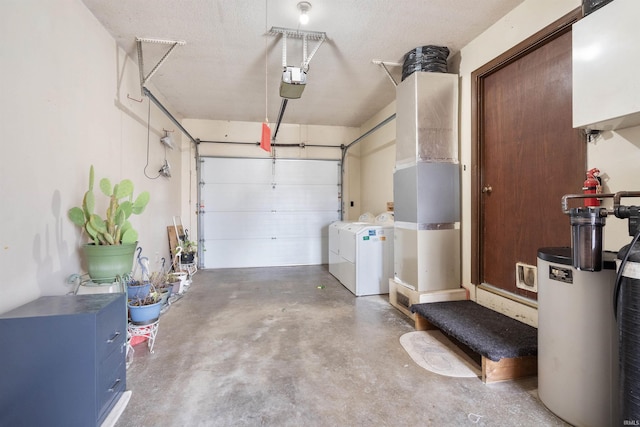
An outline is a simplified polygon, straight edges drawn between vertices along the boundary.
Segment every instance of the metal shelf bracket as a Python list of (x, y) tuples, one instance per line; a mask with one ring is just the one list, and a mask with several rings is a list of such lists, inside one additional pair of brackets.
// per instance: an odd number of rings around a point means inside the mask
[[(186, 41), (167, 40), (136, 37), (136, 41), (138, 61), (138, 65), (140, 76), (140, 86), (142, 95), (145, 95), (144, 90), (145, 85), (149, 80), (157, 71), (161, 65), (165, 62), (168, 57), (177, 46), (181, 46), (186, 44)], [(143, 43), (166, 44), (171, 46), (169, 48), (159, 61), (146, 76), (144, 74)]]

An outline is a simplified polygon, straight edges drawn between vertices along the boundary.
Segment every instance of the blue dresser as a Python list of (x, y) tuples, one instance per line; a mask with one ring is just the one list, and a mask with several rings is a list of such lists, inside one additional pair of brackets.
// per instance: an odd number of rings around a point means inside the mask
[(53, 296), (43, 297), (15, 309), (0, 316), (0, 426), (54, 426), (77, 427), (99, 426), (106, 417), (126, 388), (126, 318), (125, 293), (111, 294)]

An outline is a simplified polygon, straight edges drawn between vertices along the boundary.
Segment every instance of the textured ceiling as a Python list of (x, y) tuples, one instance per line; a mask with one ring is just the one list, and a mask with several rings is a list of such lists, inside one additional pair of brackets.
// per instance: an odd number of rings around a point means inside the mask
[[(282, 68), (283, 46), (281, 36), (267, 35), (271, 27), (299, 28), (297, 0), (128, 0), (124, 1), (82, 0), (85, 4), (125, 50), (137, 61), (135, 39), (141, 37), (187, 41), (186, 45), (177, 47), (150, 80), (178, 113), (187, 118), (263, 122), (266, 113), (270, 122), (275, 122), (280, 108), (279, 86)], [(452, 55), (524, 0), (309, 0), (312, 5), (309, 24), (299, 29), (326, 32), (327, 38), (311, 59), (305, 90), (301, 98), (289, 102), (283, 118), (283, 123), (358, 126), (395, 99), (395, 87), (381, 67), (372, 63), (373, 59), (401, 63), (405, 54), (416, 47), (431, 44), (447, 46)], [(145, 74), (156, 64), (169, 46), (143, 43)], [(289, 39), (287, 46), (287, 65), (300, 66), (303, 57), (300, 39)], [(401, 67), (389, 67), (396, 81), (400, 81)], [(317, 42), (309, 41), (309, 53)]]

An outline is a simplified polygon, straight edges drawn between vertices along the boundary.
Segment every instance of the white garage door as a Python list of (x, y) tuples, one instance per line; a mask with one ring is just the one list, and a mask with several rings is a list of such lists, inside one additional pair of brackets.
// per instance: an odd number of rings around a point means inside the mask
[(339, 218), (340, 205), (339, 192), (340, 169), (338, 161), (314, 160), (285, 160), (233, 158), (205, 158), (202, 163), (201, 176), (203, 184), (201, 191), (201, 205), (204, 211), (201, 223), (204, 242), (202, 255), (204, 268), (226, 268), (324, 264), (328, 262), (328, 226)]

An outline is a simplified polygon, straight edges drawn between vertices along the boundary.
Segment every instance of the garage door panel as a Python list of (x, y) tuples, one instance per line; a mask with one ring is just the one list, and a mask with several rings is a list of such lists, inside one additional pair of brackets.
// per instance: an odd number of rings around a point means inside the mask
[(327, 263), (327, 251), (328, 240), (325, 236), (318, 238), (306, 238), (302, 240), (298, 238), (241, 240), (221, 240), (203, 253), (206, 268), (240, 268), (277, 266), (322, 264)]
[(300, 168), (300, 160), (281, 160), (276, 163), (274, 170), (274, 182), (278, 185), (284, 184), (307, 185), (336, 184), (339, 180), (340, 170), (337, 162), (329, 161), (306, 161), (304, 168)]
[(277, 185), (274, 191), (274, 204), (276, 210), (290, 210), (313, 211), (327, 209), (327, 206), (332, 207), (339, 212), (340, 203), (337, 186), (335, 185)]
[(328, 226), (340, 218), (339, 177), (339, 161), (299, 160), (276, 160), (275, 165), (271, 159), (218, 159), (207, 159), (203, 164), (203, 184), (201, 192), (201, 203), (204, 207), (201, 224), (202, 254), (203, 268), (225, 268), (323, 264), (328, 262)]
[(276, 222), (274, 231), (277, 238), (288, 237), (295, 237), (299, 238), (312, 237), (316, 238), (319, 237), (328, 236), (328, 225), (335, 220), (335, 212), (315, 212), (311, 215), (305, 212), (286, 212), (284, 213), (278, 213), (274, 215)]
[(225, 158), (205, 158), (202, 164), (202, 179), (205, 184), (210, 183), (255, 184), (269, 184), (273, 181), (272, 176), (272, 164), (271, 160), (259, 159)]
[(328, 225), (335, 220), (335, 212), (287, 212), (275, 212), (271, 213), (257, 212), (238, 212), (232, 213), (222, 212), (205, 213), (206, 222), (215, 223), (216, 227), (204, 227), (203, 236), (205, 240), (211, 240), (213, 245), (218, 240), (251, 239), (266, 239), (290, 237), (317, 237), (328, 236)]
[(273, 245), (269, 239), (255, 239), (251, 240), (218, 240), (213, 244), (207, 244), (206, 251), (203, 252), (205, 268), (228, 268), (251, 267), (261, 267), (270, 265), (270, 253), (273, 249)]
[(291, 237), (289, 238), (279, 238), (274, 241), (274, 251), (272, 254), (272, 265), (307, 265), (328, 263), (328, 237)]
[[(272, 203), (274, 194), (271, 184), (215, 184), (204, 184), (201, 194), (201, 197), (204, 202), (205, 212), (210, 211), (259, 211), (264, 209)], [(241, 185), (243, 191), (237, 191)]]
[(203, 217), (207, 224), (203, 231), (203, 236), (205, 240), (211, 240), (213, 244), (217, 245), (217, 240), (254, 239), (269, 239), (273, 236), (271, 220), (271, 216), (262, 212), (206, 212)]

